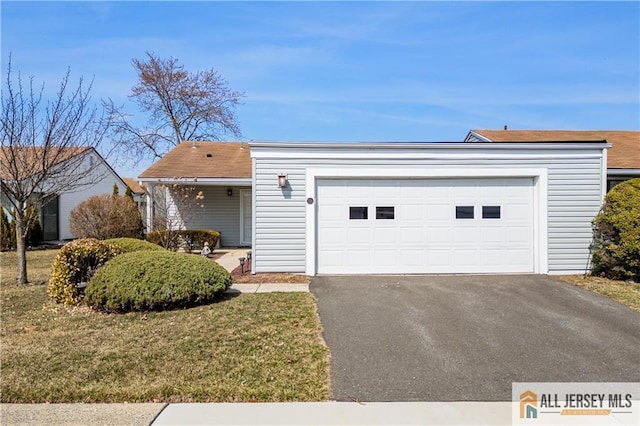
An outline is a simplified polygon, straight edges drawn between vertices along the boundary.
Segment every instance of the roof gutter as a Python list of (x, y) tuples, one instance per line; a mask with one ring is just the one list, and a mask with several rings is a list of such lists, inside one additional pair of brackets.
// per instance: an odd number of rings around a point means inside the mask
[(283, 142), (279, 141), (259, 142), (249, 142), (250, 148), (266, 148), (327, 149), (406, 149), (448, 149), (475, 150), (488, 149), (490, 150), (517, 149), (528, 150), (534, 148), (542, 148), (554, 150), (572, 149), (581, 148), (610, 148), (612, 145), (603, 140), (595, 141), (557, 141), (535, 142), (503, 142), (499, 143), (489, 142), (488, 143), (480, 142), (471, 143), (465, 142)]
[(139, 177), (138, 180), (148, 184), (189, 184), (194, 185), (217, 186), (252, 186), (252, 178), (206, 178), (200, 177), (178, 178), (152, 177)]

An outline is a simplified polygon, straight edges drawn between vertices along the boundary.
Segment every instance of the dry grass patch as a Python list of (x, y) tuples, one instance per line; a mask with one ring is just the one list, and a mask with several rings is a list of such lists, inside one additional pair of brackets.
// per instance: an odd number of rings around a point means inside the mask
[[(11, 264), (10, 253), (2, 253), (0, 294), (2, 314), (0, 358), (2, 367), (0, 382), (1, 402), (131, 402), (254, 401), (316, 401), (329, 399), (328, 372), (328, 350), (321, 340), (321, 330), (313, 296), (307, 293), (278, 293), (229, 296), (213, 304), (185, 310), (119, 315), (100, 314), (85, 308), (68, 309), (49, 300), (43, 284), (18, 287), (5, 277)], [(33, 258), (40, 252), (29, 252), (30, 270), (39, 268)], [(31, 272), (32, 279), (39, 273)]]
[(640, 284), (627, 281), (619, 281), (593, 276), (571, 275), (556, 277), (560, 279), (577, 286), (590, 290), (608, 297), (633, 309), (640, 311)]

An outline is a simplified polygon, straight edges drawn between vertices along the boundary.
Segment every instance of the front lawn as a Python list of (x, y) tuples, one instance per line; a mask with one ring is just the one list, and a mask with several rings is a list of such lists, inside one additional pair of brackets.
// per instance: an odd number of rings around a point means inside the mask
[(321, 338), (321, 328), (313, 296), (308, 293), (273, 293), (230, 296), (214, 304), (184, 310), (116, 315), (100, 314), (85, 308), (70, 309), (52, 302), (46, 292), (49, 266), (56, 251), (28, 252), (30, 280), (36, 283), (25, 287), (15, 286), (15, 254), (0, 253), (0, 340), (0, 402), (161, 402), (224, 401), (321, 401), (329, 398), (329, 353)]
[(592, 291), (608, 297), (633, 309), (640, 311), (640, 284), (631, 282), (619, 281), (593, 276), (573, 275), (556, 277), (572, 284)]

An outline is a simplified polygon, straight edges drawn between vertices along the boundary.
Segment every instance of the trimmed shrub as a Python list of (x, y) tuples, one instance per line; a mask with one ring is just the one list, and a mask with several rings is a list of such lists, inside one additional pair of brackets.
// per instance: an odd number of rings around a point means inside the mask
[(147, 235), (147, 240), (152, 243), (159, 245), (174, 251), (182, 247), (185, 251), (189, 252), (195, 248), (200, 248), (204, 246), (204, 242), (208, 242), (211, 248), (215, 247), (219, 241), (220, 235), (218, 231), (202, 229), (204, 230), (184, 230), (162, 231), (153, 231)]
[(139, 211), (133, 200), (128, 197), (122, 197), (106, 194), (91, 197), (76, 206), (70, 213), (69, 222), (71, 233), (78, 238), (93, 238), (104, 240), (109, 238), (128, 237), (136, 238), (143, 235), (142, 224)]
[(157, 245), (150, 242), (133, 238), (119, 238), (109, 239), (104, 241), (105, 243), (112, 244), (118, 247), (120, 253), (126, 253), (140, 251), (165, 251), (163, 248)]
[(594, 246), (592, 260), (592, 274), (614, 279), (632, 279), (640, 282), (640, 177), (620, 183), (612, 188), (605, 197), (605, 202), (600, 212), (593, 221), (594, 239)]
[(85, 301), (95, 309), (110, 312), (119, 312), (161, 310), (187, 307), (210, 302), (227, 290), (232, 282), (230, 274), (221, 266), (216, 263), (199, 256), (167, 251), (159, 252), (138, 252), (119, 255), (97, 271), (86, 288)]
[(56, 256), (52, 265), (52, 271), (48, 289), (49, 296), (57, 302), (72, 305), (79, 305), (83, 298), (82, 290), (78, 288), (79, 284), (88, 282), (98, 269), (111, 259), (120, 253), (117, 246), (94, 239), (79, 239), (71, 242), (62, 247)]

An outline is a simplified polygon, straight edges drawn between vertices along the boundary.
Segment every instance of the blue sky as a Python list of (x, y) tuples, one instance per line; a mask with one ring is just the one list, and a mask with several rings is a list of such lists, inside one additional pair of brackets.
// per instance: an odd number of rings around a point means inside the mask
[[(140, 116), (127, 97), (137, 78), (130, 61), (151, 51), (162, 57), (175, 57), (191, 71), (214, 67), (228, 80), (231, 87), (247, 95), (237, 112), (245, 140), (383, 141), (460, 141), (471, 128), (554, 129), (640, 129), (640, 2), (130, 2), (10, 2), (0, 2), (2, 66), (4, 76), (9, 52), (15, 69), (44, 83), (46, 91), (54, 91), (69, 66), (74, 77), (94, 78), (93, 99), (110, 98)], [(123, 175), (137, 175), (150, 163), (146, 162), (134, 168), (126, 164), (113, 165)]]

